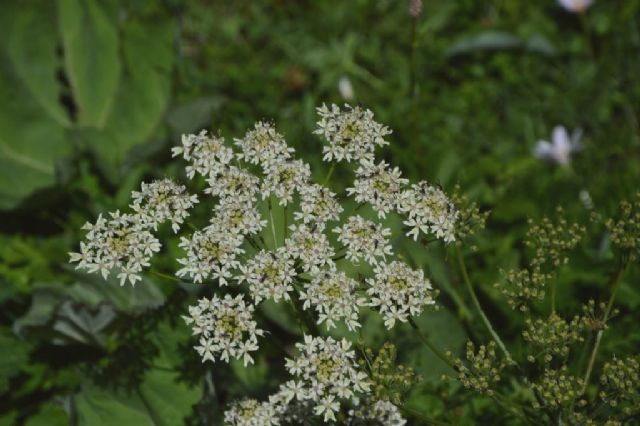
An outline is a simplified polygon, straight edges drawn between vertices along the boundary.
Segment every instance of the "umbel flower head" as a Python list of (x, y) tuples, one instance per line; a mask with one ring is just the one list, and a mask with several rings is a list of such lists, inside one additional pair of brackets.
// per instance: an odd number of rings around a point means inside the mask
[(196, 349), (204, 361), (208, 360), (215, 361), (216, 355), (220, 360), (228, 361), (230, 357), (242, 359), (245, 366), (249, 363), (254, 363), (250, 353), (258, 349), (257, 336), (262, 336), (264, 332), (257, 327), (257, 323), (253, 319), (254, 306), (245, 302), (242, 295), (232, 297), (228, 294), (221, 298), (215, 295), (210, 299), (202, 298), (197, 305), (189, 307), (189, 316), (183, 317), (186, 322), (192, 326), (193, 334), (200, 336), (199, 345)]
[[(320, 107), (317, 134), (324, 138), (323, 160), (339, 162), (354, 173), (353, 183), (339, 193), (312, 181), (311, 166), (295, 157), (295, 152), (270, 122), (260, 122), (230, 145), (223, 137), (203, 132), (183, 136), (181, 145), (172, 149), (173, 156), (185, 161), (185, 175), (195, 188), (204, 188), (199, 199), (188, 191), (186, 186), (166, 178), (145, 184), (132, 195), (131, 212), (115, 212), (86, 225), (86, 240), (81, 243), (79, 253), (69, 254), (79, 269), (106, 276), (113, 270), (122, 282), (136, 283), (161, 247), (157, 235), (163, 222), (170, 222), (182, 253), (176, 260), (175, 275), (186, 285), (217, 285), (217, 291), (232, 292), (198, 300), (184, 317), (200, 340), (195, 348), (204, 361), (239, 359), (252, 364), (262, 332), (252, 314), (265, 301), (284, 304), (329, 329), (343, 324), (353, 332), (362, 326), (361, 311), (372, 308), (380, 313), (389, 329), (418, 315), (435, 302), (436, 292), (423, 272), (395, 259), (392, 242), (405, 235), (394, 235), (380, 220), (391, 215), (401, 215), (407, 228), (404, 234), (415, 239), (426, 234), (447, 243), (455, 241), (460, 212), (441, 188), (422, 182), (412, 185), (399, 169), (375, 157), (376, 148), (386, 145), (390, 129), (376, 122), (371, 111), (357, 107), (340, 108), (334, 105)], [(350, 342), (306, 335), (296, 346), (300, 354), (285, 363), (293, 377), (265, 402), (246, 400), (235, 404), (224, 416), (231, 425), (299, 423), (306, 410), (328, 422), (335, 420), (338, 411), (345, 418), (369, 409), (363, 420), (403, 424), (394, 406), (371, 397), (369, 376), (358, 368)], [(189, 217), (199, 201), (198, 216), (204, 211), (209, 217)], [(359, 206), (348, 215), (342, 214), (354, 204)]]

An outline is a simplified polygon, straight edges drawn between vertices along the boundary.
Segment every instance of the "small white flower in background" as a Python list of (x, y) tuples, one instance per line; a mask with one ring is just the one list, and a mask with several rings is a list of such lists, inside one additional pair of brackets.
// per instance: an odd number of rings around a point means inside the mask
[(534, 150), (534, 154), (537, 158), (553, 162), (560, 165), (568, 165), (570, 162), (571, 154), (583, 148), (579, 141), (582, 134), (581, 130), (577, 129), (570, 136), (565, 126), (556, 126), (553, 130), (551, 142), (543, 140), (539, 140)]
[(565, 9), (570, 12), (575, 13), (581, 13), (583, 12), (594, 3), (594, 0), (558, 0), (558, 3)]
[(406, 233), (416, 241), (420, 232), (427, 234), (431, 233), (448, 243), (455, 241), (455, 236), (454, 232), (459, 213), (453, 204), (440, 188), (428, 184), (429, 183), (423, 181), (414, 184), (407, 190), (403, 191), (399, 198), (398, 207), (398, 212), (408, 214), (408, 219), (402, 222), (411, 229)]
[(241, 294), (234, 298), (227, 294), (223, 299), (215, 295), (210, 299), (204, 298), (199, 300), (197, 305), (189, 307), (189, 316), (183, 316), (186, 323), (192, 325), (193, 335), (200, 335), (200, 345), (195, 348), (202, 357), (203, 361), (210, 360), (215, 362), (215, 357), (228, 362), (230, 357), (242, 359), (245, 366), (254, 361), (249, 353), (258, 350), (257, 337), (264, 334), (263, 330), (257, 328), (257, 324), (253, 319), (254, 305), (245, 302)]
[(305, 283), (304, 290), (300, 292), (300, 299), (303, 303), (303, 309), (314, 307), (318, 314), (318, 325), (326, 321), (327, 329), (336, 327), (335, 321), (343, 320), (350, 331), (354, 331), (361, 326), (359, 322), (359, 308), (366, 306), (366, 300), (356, 294), (358, 283), (341, 271), (331, 270), (317, 273), (309, 283)]
[(141, 279), (140, 273), (144, 267), (148, 267), (152, 255), (160, 250), (161, 246), (159, 240), (147, 230), (151, 224), (147, 221), (142, 221), (139, 215), (123, 214), (117, 211), (110, 213), (111, 219), (104, 219), (101, 214), (94, 225), (88, 222), (82, 228), (87, 231), (85, 239), (80, 245), (80, 253), (69, 253), (71, 262), (78, 262), (76, 269), (82, 270), (92, 273), (99, 272), (105, 280), (113, 269), (118, 271), (118, 277), (122, 286), (127, 280), (133, 285)]
[(385, 256), (392, 255), (392, 248), (387, 239), (391, 234), (391, 230), (387, 228), (383, 228), (382, 225), (365, 219), (360, 216), (351, 216), (343, 226), (332, 230), (338, 234), (338, 241), (346, 247), (346, 258), (354, 263), (358, 263), (360, 259), (364, 259), (368, 263), (374, 265), (378, 263), (378, 258), (385, 259)]
[(365, 280), (369, 286), (367, 292), (371, 297), (370, 306), (377, 307), (384, 319), (385, 325), (390, 330), (395, 324), (396, 320), (403, 322), (408, 321), (409, 316), (417, 316), (421, 314), (425, 306), (435, 303), (432, 294), (432, 288), (430, 280), (425, 278), (422, 270), (412, 270), (404, 262), (394, 261), (389, 264), (381, 264), (375, 267), (375, 277)]
[(354, 195), (355, 202), (364, 203), (369, 203), (378, 214), (378, 218), (385, 218), (386, 214), (396, 209), (401, 193), (402, 187), (408, 183), (407, 179), (401, 178), (401, 173), (398, 167), (390, 168), (388, 164), (383, 161), (376, 165), (373, 161), (363, 160), (356, 171), (356, 176), (353, 187), (346, 189), (349, 196)]
[(357, 402), (360, 396), (369, 394), (371, 383), (367, 375), (359, 370), (355, 357), (355, 353), (351, 348), (351, 343), (344, 339), (340, 341), (335, 340), (331, 337), (315, 337), (305, 334), (304, 342), (295, 344), (300, 355), (292, 359), (287, 358), (285, 365), (290, 374), (296, 376), (304, 388), (309, 389), (307, 397), (314, 403), (314, 412), (318, 415), (323, 415), (325, 422), (335, 419), (335, 413), (339, 412), (341, 406), (340, 401), (345, 399)]
[(391, 134), (391, 130), (373, 120), (373, 114), (370, 110), (347, 106), (343, 112), (335, 103), (329, 108), (324, 104), (316, 110), (321, 118), (317, 123), (317, 129), (314, 133), (322, 136), (329, 142), (329, 146), (323, 146), (323, 161), (345, 161), (349, 162), (353, 160), (360, 161), (364, 159), (372, 159), (376, 146), (381, 146), (389, 144), (383, 137)]
[(260, 402), (254, 399), (246, 399), (232, 403), (229, 409), (225, 411), (224, 418), (225, 424), (232, 426), (271, 426), (280, 425), (280, 420), (281, 412), (280, 407), (269, 402)]
[(350, 79), (346, 76), (341, 76), (338, 82), (338, 90), (341, 96), (345, 101), (349, 101), (353, 100), (354, 96), (355, 96), (353, 87)]
[(199, 201), (195, 195), (189, 195), (186, 191), (185, 186), (177, 184), (170, 179), (162, 179), (148, 184), (143, 182), (141, 186), (141, 191), (132, 191), (132, 196), (133, 202), (130, 206), (137, 214), (141, 223), (156, 230), (158, 225), (167, 220), (171, 221), (174, 233), (178, 232), (185, 218), (189, 216), (189, 210)]
[(240, 283), (245, 282), (249, 284), (251, 294), (256, 304), (265, 299), (270, 299), (276, 302), (283, 300), (290, 300), (289, 292), (294, 291), (293, 282), (293, 278), (297, 275), (294, 266), (294, 262), (291, 258), (289, 253), (283, 246), (275, 251), (268, 251), (262, 250), (240, 267), (241, 273), (236, 277)]

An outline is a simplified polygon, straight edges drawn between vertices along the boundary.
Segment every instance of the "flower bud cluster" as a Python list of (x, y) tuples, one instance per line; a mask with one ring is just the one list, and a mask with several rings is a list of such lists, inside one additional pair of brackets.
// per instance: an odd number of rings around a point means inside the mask
[[(526, 319), (525, 323), (526, 328), (523, 332), (523, 339), (539, 349), (546, 363), (551, 362), (553, 356), (564, 357), (568, 355), (571, 345), (584, 341), (583, 335), (587, 326), (585, 318), (576, 315), (570, 322), (553, 313), (548, 318)], [(534, 357), (530, 355), (529, 360), (533, 361)]]
[(580, 241), (586, 232), (586, 228), (580, 224), (574, 223), (570, 224), (564, 216), (564, 211), (560, 206), (557, 210), (557, 222), (554, 223), (550, 218), (544, 217), (540, 223), (536, 223), (532, 220), (529, 220), (529, 228), (527, 235), (526, 245), (534, 250), (534, 255), (532, 263), (533, 267), (549, 264), (552, 269), (556, 269), (568, 262), (567, 252), (573, 249)]
[(503, 280), (495, 285), (507, 299), (507, 302), (511, 308), (526, 312), (530, 310), (531, 304), (535, 301), (540, 301), (544, 299), (546, 283), (552, 278), (551, 274), (542, 273), (539, 267), (535, 267), (531, 270), (526, 269), (518, 270), (501, 271)]
[(532, 384), (532, 388), (541, 399), (541, 403), (537, 401), (533, 403), (534, 408), (545, 407), (549, 407), (553, 409), (559, 409), (572, 404), (578, 399), (578, 405), (583, 405), (587, 402), (579, 399), (581, 397), (582, 379), (573, 376), (568, 373), (565, 365), (559, 369), (546, 368), (540, 381)]
[(386, 342), (380, 349), (378, 353), (374, 356), (373, 350), (366, 348), (365, 351), (366, 360), (361, 361), (361, 367), (363, 370), (368, 369), (373, 385), (373, 393), (376, 399), (381, 400), (387, 400), (397, 405), (402, 405), (404, 396), (410, 389), (415, 384), (421, 380), (412, 368), (396, 364), (397, 351), (394, 344)]
[(459, 212), (459, 216), (455, 226), (454, 234), (457, 241), (463, 240), (469, 237), (485, 227), (486, 221), (489, 215), (489, 211), (482, 212), (476, 202), (471, 202), (466, 195), (462, 193), (459, 185), (456, 185), (451, 196), (451, 201)]
[(616, 218), (610, 218), (605, 221), (605, 226), (610, 235), (611, 242), (621, 250), (629, 254), (634, 258), (640, 255), (640, 193), (637, 193), (634, 202), (624, 201), (620, 203), (618, 214)]
[(615, 358), (604, 365), (600, 378), (602, 388), (599, 394), (600, 398), (612, 407), (620, 407), (624, 415), (628, 416), (634, 414), (640, 413), (640, 356), (632, 356), (625, 358)]
[(495, 394), (494, 385), (501, 381), (501, 373), (506, 365), (504, 361), (498, 361), (496, 351), (496, 343), (492, 340), (487, 346), (481, 345), (476, 352), (475, 345), (471, 342), (467, 342), (466, 353), (466, 363), (460, 359), (456, 359), (454, 363), (457, 374), (457, 378), (465, 388), (491, 396)]

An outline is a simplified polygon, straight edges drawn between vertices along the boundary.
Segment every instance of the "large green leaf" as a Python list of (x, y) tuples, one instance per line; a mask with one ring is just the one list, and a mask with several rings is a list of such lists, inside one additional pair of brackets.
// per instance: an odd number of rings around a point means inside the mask
[(23, 366), (28, 362), (28, 354), (31, 346), (25, 342), (6, 332), (0, 330), (0, 352), (3, 356), (0, 356), (0, 394), (7, 390), (8, 386), (8, 379), (18, 373)]
[(59, 27), (63, 45), (66, 73), (72, 88), (74, 100), (78, 109), (78, 125), (102, 128), (107, 121), (115, 96), (120, 75), (120, 58), (118, 54), (118, 35), (114, 17), (110, 16), (104, 8), (105, 3), (94, 0), (58, 0)]
[(5, 33), (2, 42), (6, 45), (7, 57), (19, 78), (23, 82), (29, 93), (44, 109), (54, 120), (63, 125), (69, 125), (69, 118), (67, 113), (60, 102), (61, 83), (56, 79), (56, 73), (61, 65), (61, 61), (56, 52), (58, 42), (56, 21), (51, 18), (55, 16), (55, 4), (48, 0), (28, 0), (20, 3), (16, 2), (5, 2), (0, 7), (0, 13), (5, 19), (0, 18), (0, 24), (4, 29)]
[(200, 386), (193, 388), (176, 381), (176, 374), (171, 372), (152, 370), (147, 373), (143, 382), (138, 389), (130, 392), (120, 391), (110, 391), (91, 385), (86, 385), (76, 399), (76, 406), (78, 418), (78, 425), (103, 426), (117, 425), (122, 426), (166, 426), (183, 424), (186, 416), (190, 414), (192, 406), (198, 402), (203, 391)]
[(56, 31), (51, 21), (52, 9), (47, 1), (31, 1), (22, 3), (5, 1), (0, 4), (0, 209), (9, 209), (18, 205), (23, 199), (34, 191), (52, 185), (55, 181), (55, 164), (67, 150), (63, 125), (69, 124), (66, 113), (58, 101), (60, 86), (55, 77), (58, 62), (55, 55)]
[(36, 190), (53, 185), (55, 181), (55, 164), (68, 150), (63, 127), (45, 111), (41, 104), (31, 97), (23, 83), (11, 68), (5, 51), (0, 46), (0, 209), (9, 209), (15, 207), (26, 197)]
[(122, 51), (125, 71), (116, 95), (115, 100), (102, 131), (84, 133), (84, 136), (100, 156), (110, 164), (119, 164), (133, 146), (147, 141), (152, 135), (161, 121), (167, 107), (171, 91), (171, 71), (173, 63), (173, 26), (171, 22), (162, 20), (154, 22), (130, 21), (124, 26), (122, 38)]

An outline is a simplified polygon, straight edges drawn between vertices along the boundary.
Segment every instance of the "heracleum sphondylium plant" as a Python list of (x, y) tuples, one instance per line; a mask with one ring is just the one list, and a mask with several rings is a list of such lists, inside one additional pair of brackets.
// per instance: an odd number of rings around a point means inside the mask
[[(226, 286), (239, 286), (243, 293), (233, 297), (229, 294), (202, 299), (183, 316), (200, 340), (195, 348), (205, 362), (227, 361), (231, 358), (241, 359), (248, 367), (264, 333), (252, 316), (255, 309), (264, 300), (295, 305), (297, 313), (312, 312), (318, 325), (330, 329), (341, 323), (354, 332), (361, 327), (360, 311), (367, 308), (379, 311), (388, 329), (419, 315), (435, 302), (436, 292), (422, 270), (416, 270), (394, 256), (390, 229), (357, 213), (347, 216), (340, 200), (350, 197), (361, 207), (368, 204), (380, 220), (393, 213), (403, 216), (407, 236), (415, 240), (426, 235), (448, 242), (455, 242), (459, 211), (441, 189), (422, 182), (410, 185), (399, 169), (375, 158), (375, 148), (388, 144), (389, 129), (375, 121), (371, 111), (357, 107), (318, 107), (320, 118), (316, 132), (325, 140), (323, 155), (324, 161), (354, 163), (354, 183), (338, 196), (327, 186), (312, 182), (310, 165), (294, 157), (295, 152), (271, 123), (259, 122), (241, 138), (228, 145), (224, 139), (204, 132), (183, 136), (181, 145), (172, 149), (173, 156), (184, 160), (186, 178), (206, 183), (202, 196), (191, 195), (186, 187), (168, 179), (144, 184), (132, 195), (131, 213), (111, 213), (109, 219), (100, 217), (96, 223), (84, 225), (88, 232), (79, 252), (70, 254), (78, 269), (101, 273), (105, 278), (113, 271), (123, 284), (139, 281), (153, 254), (162, 248), (154, 233), (162, 222), (170, 222), (184, 254), (177, 262), (176, 277), (196, 283), (216, 283), (222, 295)], [(405, 423), (396, 405), (373, 394), (371, 373), (358, 359), (350, 341), (311, 335), (312, 329), (307, 329), (294, 357), (286, 359), (286, 367), (292, 378), (266, 401), (245, 400), (235, 403), (224, 416), (227, 422), (234, 425), (265, 425), (287, 423), (306, 411), (327, 422), (339, 419), (354, 424), (368, 424), (375, 421), (399, 426)], [(208, 226), (192, 231), (182, 229), (191, 209), (197, 202), (211, 204), (212, 214)], [(278, 230), (273, 218), (272, 203), (292, 209), (293, 222)], [(340, 261), (369, 266), (369, 277), (351, 277), (341, 268)]]
[[(375, 121), (370, 110), (321, 106), (316, 133), (324, 140), (323, 159), (333, 163), (324, 182), (311, 182), (311, 171), (270, 123), (260, 122), (232, 144), (205, 132), (183, 136), (182, 145), (172, 148), (173, 155), (184, 160), (186, 177), (205, 189), (200, 196), (192, 195), (184, 185), (166, 179), (144, 184), (132, 194), (131, 212), (114, 212), (85, 225), (87, 236), (71, 259), (80, 269), (107, 277), (114, 272), (122, 284), (136, 284), (162, 245), (156, 236), (157, 227), (168, 221), (184, 253), (176, 261), (175, 275), (183, 281), (216, 286), (214, 297), (201, 299), (183, 315), (199, 342), (194, 347), (204, 362), (225, 362), (237, 358), (249, 369), (267, 331), (254, 317), (255, 310), (266, 300), (291, 306), (303, 335), (292, 353), (283, 354), (283, 363), (291, 377), (265, 400), (244, 399), (230, 404), (224, 418), (229, 425), (272, 425), (299, 424), (313, 417), (323, 423), (404, 425), (402, 393), (417, 379), (412, 370), (395, 366), (395, 347), (385, 345), (375, 358), (371, 349), (323, 334), (342, 323), (350, 331), (359, 331), (363, 309), (377, 310), (389, 330), (401, 323), (410, 323), (419, 339), (455, 371), (463, 386), (492, 397), (508, 417), (531, 423), (578, 424), (620, 424), (630, 417), (639, 415), (638, 356), (614, 358), (603, 365), (601, 374), (595, 365), (603, 335), (616, 311), (613, 307), (616, 292), (627, 265), (637, 257), (640, 240), (640, 201), (622, 203), (619, 216), (607, 220), (596, 218), (618, 248), (619, 262), (610, 279), (611, 296), (605, 304), (586, 303), (580, 315), (567, 316), (557, 308), (556, 281), (571, 252), (587, 234), (584, 226), (567, 222), (560, 210), (558, 219), (532, 223), (525, 244), (534, 253), (528, 266), (503, 272), (498, 288), (511, 307), (525, 314), (522, 359), (513, 356), (484, 312), (469, 277), (459, 243), (483, 225), (487, 215), (455, 191), (450, 197), (440, 187), (424, 182), (409, 182), (398, 169), (375, 157), (376, 148), (386, 145), (391, 131)], [(392, 243), (402, 238), (426, 244), (439, 240), (454, 247), (462, 278), (481, 321), (492, 338), (487, 344), (468, 343), (465, 360), (445, 355), (421, 333), (414, 319), (436, 303), (437, 292), (426, 273), (405, 263)], [(343, 193), (336, 193), (326, 185), (337, 163), (352, 169), (354, 180)], [(211, 207), (209, 223), (200, 229), (183, 226), (197, 202)], [(382, 220), (393, 214), (402, 218), (404, 234), (394, 235)], [(583, 346), (584, 366), (569, 363), (578, 346)], [(594, 375), (600, 373), (598, 396), (586, 395)], [(273, 205), (282, 206), (284, 227), (273, 219)], [(358, 208), (345, 215), (345, 200), (351, 198)], [(350, 276), (349, 263), (358, 266), (358, 276)], [(366, 205), (374, 214), (365, 215)]]

